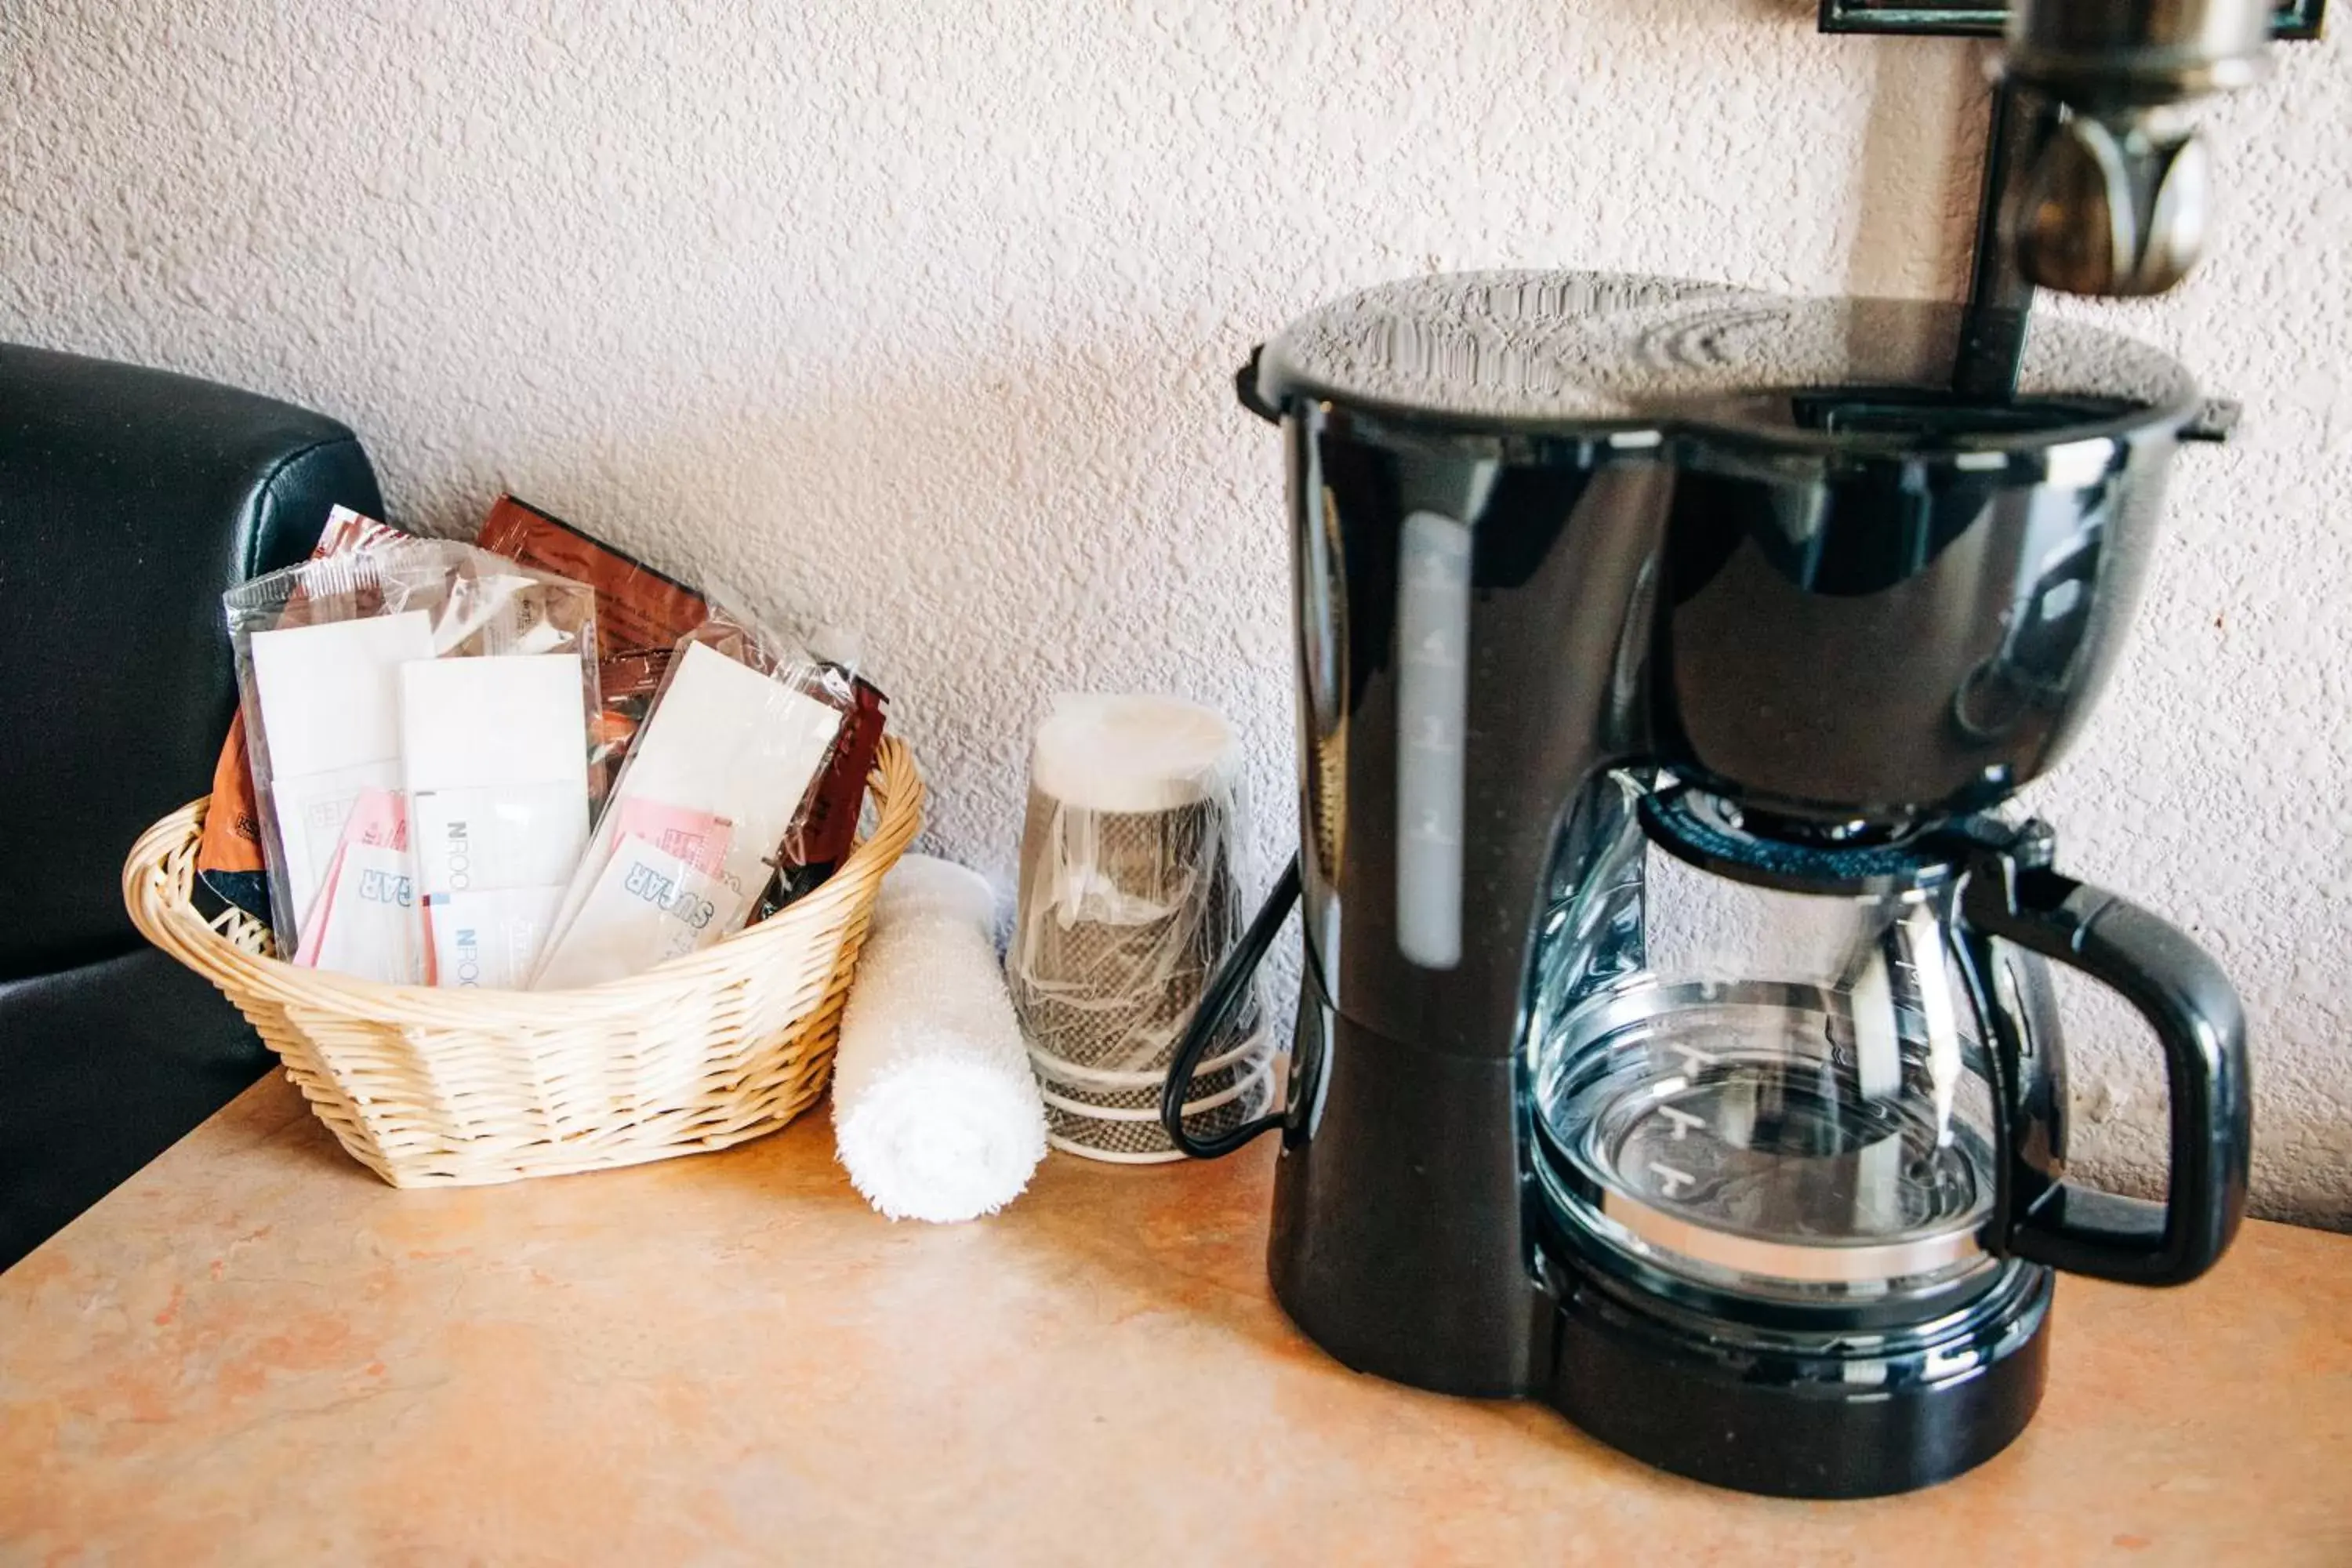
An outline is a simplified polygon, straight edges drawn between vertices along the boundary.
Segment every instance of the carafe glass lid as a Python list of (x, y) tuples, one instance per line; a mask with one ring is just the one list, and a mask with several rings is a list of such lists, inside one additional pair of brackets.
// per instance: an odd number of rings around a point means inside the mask
[[(1561, 436), (1657, 425), (1762, 437), (1777, 445), (1874, 451), (2036, 445), (2142, 426), (2184, 425), (2199, 407), (2195, 382), (2175, 360), (2132, 340), (2043, 313), (1976, 315), (1958, 304), (1873, 299), (1787, 297), (1684, 280), (1597, 273), (1526, 271), (1427, 276), (1382, 285), (1326, 305), (1296, 321), (1261, 350), (1256, 368), (1257, 395), (1271, 408), (1306, 398), (1455, 429)], [(1990, 392), (1978, 384), (1989, 337), (2005, 363)], [(2010, 350), (2019, 367), (2013, 389), (2004, 372)]]

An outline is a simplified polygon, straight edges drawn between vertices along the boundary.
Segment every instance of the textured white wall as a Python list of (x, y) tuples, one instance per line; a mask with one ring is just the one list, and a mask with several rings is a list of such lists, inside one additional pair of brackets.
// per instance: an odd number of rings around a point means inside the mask
[[(507, 486), (681, 574), (726, 580), (772, 612), (859, 621), (938, 787), (934, 842), (1003, 876), (1012, 865), (1025, 731), (1055, 689), (1163, 687), (1219, 703), (1247, 730), (1268, 863), (1291, 827), (1285, 557), (1275, 444), (1233, 405), (1227, 379), (1252, 342), (1321, 298), (1415, 269), (1546, 264), (1679, 272), (1786, 288), (1948, 295), (1963, 274), (1982, 95), (1972, 45), (1821, 38), (1804, 0), (525, 0), (492, 6), (455, 0), (10, 0), (0, 7), (0, 336), (181, 368), (305, 402), (349, 420), (375, 453), (395, 520), (457, 533)], [(2142, 634), (2088, 743), (2036, 800), (2065, 827), (2069, 864), (2189, 921), (2239, 979), (2259, 1024), (2261, 1203), (2271, 1212), (2352, 1221), (2352, 858), (2344, 777), (2352, 749), (2352, 404), (2339, 370), (2352, 346), (2352, 189), (2343, 179), (2352, 59), (2336, 43), (2289, 51), (2281, 76), (2219, 116), (2231, 205), (2213, 263), (2178, 297), (2114, 315), (2247, 400), (2244, 439), (2187, 458)], [(2083, 1092), (2111, 1167), (2150, 1149), (2161, 1078), (2112, 1035), (2083, 1047)]]

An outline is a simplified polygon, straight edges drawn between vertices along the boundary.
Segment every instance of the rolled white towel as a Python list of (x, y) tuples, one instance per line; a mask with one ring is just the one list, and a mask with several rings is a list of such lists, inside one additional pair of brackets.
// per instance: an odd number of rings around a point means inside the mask
[(1024, 1191), (1047, 1147), (1044, 1110), (993, 945), (995, 899), (986, 881), (966, 868), (929, 857), (908, 855), (886, 878), (841, 1027), (832, 1096), (838, 1157), (857, 1190), (887, 1216), (952, 1223), (995, 1212)]

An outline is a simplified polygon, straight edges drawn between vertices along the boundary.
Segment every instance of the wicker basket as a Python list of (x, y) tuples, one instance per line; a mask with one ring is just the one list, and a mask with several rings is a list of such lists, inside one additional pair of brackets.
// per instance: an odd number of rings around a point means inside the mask
[(923, 786), (904, 743), (885, 738), (873, 778), (876, 828), (820, 888), (772, 918), (698, 952), (619, 981), (561, 993), (476, 992), (392, 985), (297, 967), (269, 956), (267, 928), (236, 910), (208, 921), (190, 904), (194, 853), (206, 803), (199, 800), (157, 823), (133, 847), (123, 877), (131, 919), (152, 942), (214, 983), (252, 1023), (318, 1114), (353, 1157), (396, 1187), (483, 1184), (624, 1165), (730, 1146), (782, 1128), (824, 1090), (845, 1001), (882, 879), (919, 831)]

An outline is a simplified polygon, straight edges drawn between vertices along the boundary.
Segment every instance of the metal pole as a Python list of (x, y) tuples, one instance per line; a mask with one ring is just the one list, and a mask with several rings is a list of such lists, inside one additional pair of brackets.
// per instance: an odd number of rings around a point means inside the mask
[(2003, 79), (1993, 92), (1963, 339), (1956, 363), (1954, 391), (1966, 398), (2005, 400), (2013, 396), (2035, 289), (2021, 275), (2011, 237), (2012, 183), (2046, 128), (2046, 118), (2033, 95)]

